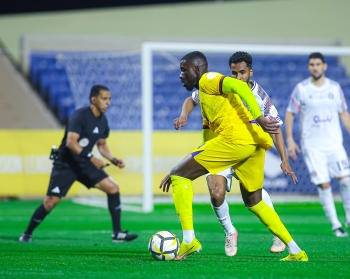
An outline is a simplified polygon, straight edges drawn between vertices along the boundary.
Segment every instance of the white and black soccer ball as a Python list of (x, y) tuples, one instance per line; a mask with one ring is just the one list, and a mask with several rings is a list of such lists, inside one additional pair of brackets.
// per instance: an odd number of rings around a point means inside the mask
[(148, 247), (150, 253), (155, 259), (163, 261), (170, 261), (175, 259), (179, 252), (180, 248), (180, 244), (178, 239), (175, 234), (172, 233), (168, 231), (159, 231), (152, 236), (149, 242)]

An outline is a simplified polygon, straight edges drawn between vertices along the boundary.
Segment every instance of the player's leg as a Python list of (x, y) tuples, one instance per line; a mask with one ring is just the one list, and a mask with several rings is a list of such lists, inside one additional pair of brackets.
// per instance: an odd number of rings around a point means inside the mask
[[(280, 253), (284, 251), (286, 247), (286, 245), (276, 236), (274, 236), (273, 239), (273, 243), (270, 249), (270, 252), (273, 253)], [(262, 199), (267, 205), (273, 209), (274, 209), (274, 207), (270, 197), (267, 191), (263, 189), (262, 190)]]
[(193, 195), (192, 180), (208, 172), (207, 170), (194, 160), (191, 154), (190, 154), (179, 164), (171, 170), (170, 175), (172, 186), (172, 194), (176, 211), (179, 217), (182, 228), (183, 236), (183, 240), (181, 244), (179, 254), (180, 256), (186, 253), (188, 255), (200, 251), (202, 247), (199, 241), (195, 237), (193, 221), (193, 214), (192, 207)]
[[(336, 177), (338, 181), (340, 190), (340, 194), (342, 199), (344, 208), (346, 215), (346, 222), (345, 224), (348, 228), (350, 225), (350, 172), (348, 158), (347, 154), (343, 146), (341, 145), (330, 152), (327, 152), (327, 158), (329, 163), (328, 165), (331, 178)], [(338, 236), (348, 236), (348, 233), (341, 228), (339, 228), (334, 232)]]
[(344, 208), (346, 215), (346, 227), (350, 228), (350, 178), (349, 176), (345, 176), (338, 179), (339, 184), (340, 188), (340, 192), (343, 203)]
[(43, 202), (34, 212), (31, 218), (26, 230), (19, 239), (20, 242), (32, 242), (32, 234), (39, 224), (41, 224), (44, 219), (67, 193), (73, 182), (75, 181), (76, 177), (75, 173), (66, 165), (58, 167), (53, 166), (50, 178), (49, 186), (47, 192), (47, 194)]
[[(258, 146), (255, 153), (243, 162), (235, 166), (234, 167), (236, 173), (240, 180), (240, 187), (243, 200), (247, 208), (257, 216), (261, 221), (272, 233), (280, 238), (288, 247), (290, 254), (285, 260), (291, 260), (304, 261), (308, 260), (305, 252), (300, 249), (293, 239), (275, 211), (262, 200), (262, 188), (264, 177), (264, 166), (263, 168), (264, 160), (265, 150)], [(251, 170), (254, 169), (254, 176), (251, 176)]]
[(93, 165), (89, 168), (84, 170), (84, 172), (79, 176), (78, 180), (89, 188), (94, 186), (99, 189), (103, 191), (107, 194), (107, 199), (108, 207), (111, 217), (113, 230), (112, 239), (113, 242), (117, 242), (130, 241), (135, 239), (139, 236), (136, 234), (130, 234), (126, 231), (122, 230), (121, 225), (121, 212), (122, 208), (120, 198), (119, 185), (110, 177), (102, 170), (97, 170)]
[[(227, 143), (219, 136), (208, 141), (203, 145), (195, 149), (176, 167), (171, 171), (170, 176), (173, 187), (173, 195), (175, 206), (181, 222), (184, 234), (184, 241), (186, 237), (186, 242), (193, 241), (189, 244), (182, 242), (181, 247), (182, 249), (183, 244), (201, 248), (200, 243), (195, 239), (193, 227), (192, 204), (193, 195), (192, 184), (192, 180), (209, 172), (214, 174), (224, 170), (236, 163), (241, 161), (249, 157), (255, 150), (255, 145), (232, 145)], [(183, 251), (184, 250), (180, 249), (180, 256)]]
[(207, 174), (207, 182), (209, 191), (211, 198), (211, 203), (213, 210), (217, 217), (225, 232), (225, 252), (227, 256), (235, 256), (237, 252), (237, 241), (238, 233), (236, 229), (232, 224), (229, 212), (229, 207), (227, 202), (225, 199), (225, 195), (227, 188), (227, 183), (232, 183), (232, 175), (231, 177), (232, 169), (230, 168), (214, 175)]
[[(319, 199), (326, 216), (329, 220), (332, 226), (332, 230), (337, 234), (337, 232), (342, 226), (337, 216), (334, 200), (330, 183), (330, 170), (328, 165), (329, 163), (330, 156), (327, 156), (328, 153), (317, 150), (308, 148), (308, 149), (303, 150), (304, 156), (304, 160), (310, 174), (311, 182), (318, 186), (318, 191)], [(335, 154), (332, 155), (335, 156)]]

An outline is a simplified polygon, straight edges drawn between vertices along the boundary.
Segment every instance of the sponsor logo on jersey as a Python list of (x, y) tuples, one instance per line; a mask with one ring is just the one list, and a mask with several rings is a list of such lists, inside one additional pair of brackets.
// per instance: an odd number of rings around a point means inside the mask
[(60, 190), (58, 186), (56, 186), (56, 187), (52, 189), (52, 193), (60, 193)]
[(98, 134), (99, 132), (99, 131), (98, 127), (95, 127), (93, 131), (93, 133)]
[(79, 144), (81, 147), (85, 147), (88, 146), (89, 142), (90, 141), (86, 138), (83, 138), (79, 140)]
[(333, 99), (334, 97), (333, 93), (329, 93), (328, 96), (330, 99)]

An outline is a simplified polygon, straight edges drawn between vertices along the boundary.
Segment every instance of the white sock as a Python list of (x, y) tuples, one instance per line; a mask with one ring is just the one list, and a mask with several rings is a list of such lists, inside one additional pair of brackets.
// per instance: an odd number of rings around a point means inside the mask
[(268, 193), (263, 188), (262, 191), (262, 199), (270, 208), (274, 209), (274, 207), (272, 203), (271, 199)]
[(224, 200), (223, 204), (219, 207), (214, 207), (212, 204), (212, 207), (216, 215), (226, 234), (231, 233), (235, 233), (236, 231), (235, 227), (232, 224), (229, 213), (229, 208), (228, 204), (226, 200)]
[(321, 204), (325, 213), (332, 225), (332, 230), (336, 229), (342, 226), (338, 219), (334, 203), (334, 201), (331, 188), (322, 189), (318, 186), (318, 191)]
[(350, 224), (350, 178), (349, 176), (339, 180), (340, 192), (342, 199), (344, 208), (346, 215), (346, 220), (347, 224)]
[(295, 242), (293, 239), (292, 241), (290, 241), (287, 245), (288, 249), (291, 254), (297, 254), (301, 252), (302, 251), (299, 247)]
[(183, 240), (185, 244), (190, 244), (193, 240), (195, 237), (195, 235), (194, 230), (183, 230)]

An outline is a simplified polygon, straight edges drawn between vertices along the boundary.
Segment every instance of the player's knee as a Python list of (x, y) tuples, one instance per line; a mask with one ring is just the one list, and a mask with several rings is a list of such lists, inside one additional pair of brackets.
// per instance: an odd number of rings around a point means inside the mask
[(222, 205), (225, 199), (225, 192), (221, 191), (221, 189), (215, 188), (215, 189), (210, 191), (211, 201), (213, 206), (218, 207)]
[(44, 200), (44, 203), (43, 204), (46, 210), (47, 211), (49, 212), (59, 203), (60, 199), (59, 197), (47, 196), (46, 196)]
[(318, 186), (319, 188), (324, 190), (330, 188), (330, 183), (322, 183), (324, 184), (319, 184)]

